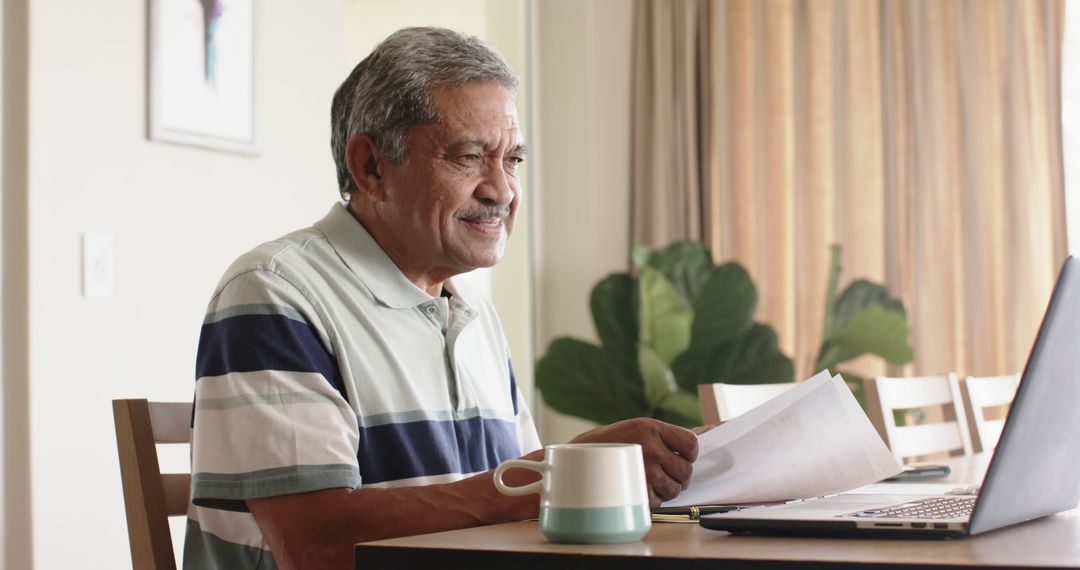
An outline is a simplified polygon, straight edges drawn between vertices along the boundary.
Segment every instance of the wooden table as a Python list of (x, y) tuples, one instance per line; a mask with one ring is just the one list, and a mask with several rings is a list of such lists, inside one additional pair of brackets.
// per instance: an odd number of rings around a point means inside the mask
[[(972, 537), (949, 540), (805, 538), (762, 536), (739, 536), (704, 529), (693, 523), (656, 523), (643, 541), (616, 545), (563, 545), (547, 543), (534, 520), (366, 543), (356, 546), (356, 569), (389, 568), (559, 568), (715, 568), (750, 569), (783, 568), (810, 569), (868, 567), (877, 568), (964, 568), (987, 567), (1012, 568), (1080, 568), (1080, 510), (1072, 511)], [(954, 468), (953, 482), (979, 481), (971, 475), (985, 470), (986, 458), (951, 460)]]

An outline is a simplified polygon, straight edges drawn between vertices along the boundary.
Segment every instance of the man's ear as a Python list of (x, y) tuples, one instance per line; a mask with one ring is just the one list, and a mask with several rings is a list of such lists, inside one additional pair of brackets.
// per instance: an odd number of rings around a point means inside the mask
[(356, 134), (349, 140), (346, 150), (347, 165), (354, 184), (358, 192), (368, 199), (374, 201), (381, 201), (385, 195), (385, 189), (383, 183), (383, 170), (387, 165), (386, 158), (372, 139), (367, 134)]

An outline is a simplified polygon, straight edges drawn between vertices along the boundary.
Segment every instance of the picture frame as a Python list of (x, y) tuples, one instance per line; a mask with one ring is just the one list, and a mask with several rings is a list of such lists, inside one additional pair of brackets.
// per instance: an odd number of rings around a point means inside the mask
[(149, 0), (148, 63), (148, 138), (153, 141), (162, 141), (251, 155), (258, 154), (255, 118), (255, 37), (254, 0)]

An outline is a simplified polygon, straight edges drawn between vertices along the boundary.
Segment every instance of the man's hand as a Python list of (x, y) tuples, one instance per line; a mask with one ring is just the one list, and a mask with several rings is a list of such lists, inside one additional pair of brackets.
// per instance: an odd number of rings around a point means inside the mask
[(664, 501), (672, 499), (688, 487), (692, 471), (692, 464), (698, 453), (697, 436), (690, 430), (649, 418), (636, 418), (593, 429), (574, 438), (570, 443), (636, 443), (642, 446), (650, 503), (650, 507), (657, 507)]

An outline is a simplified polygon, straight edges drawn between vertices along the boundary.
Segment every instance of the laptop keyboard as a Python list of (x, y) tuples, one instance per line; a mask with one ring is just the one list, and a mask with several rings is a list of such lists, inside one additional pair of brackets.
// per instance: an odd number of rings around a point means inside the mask
[(926, 499), (874, 509), (838, 515), (842, 517), (869, 518), (904, 518), (945, 519), (960, 518), (969, 516), (975, 503), (976, 497), (934, 497)]

